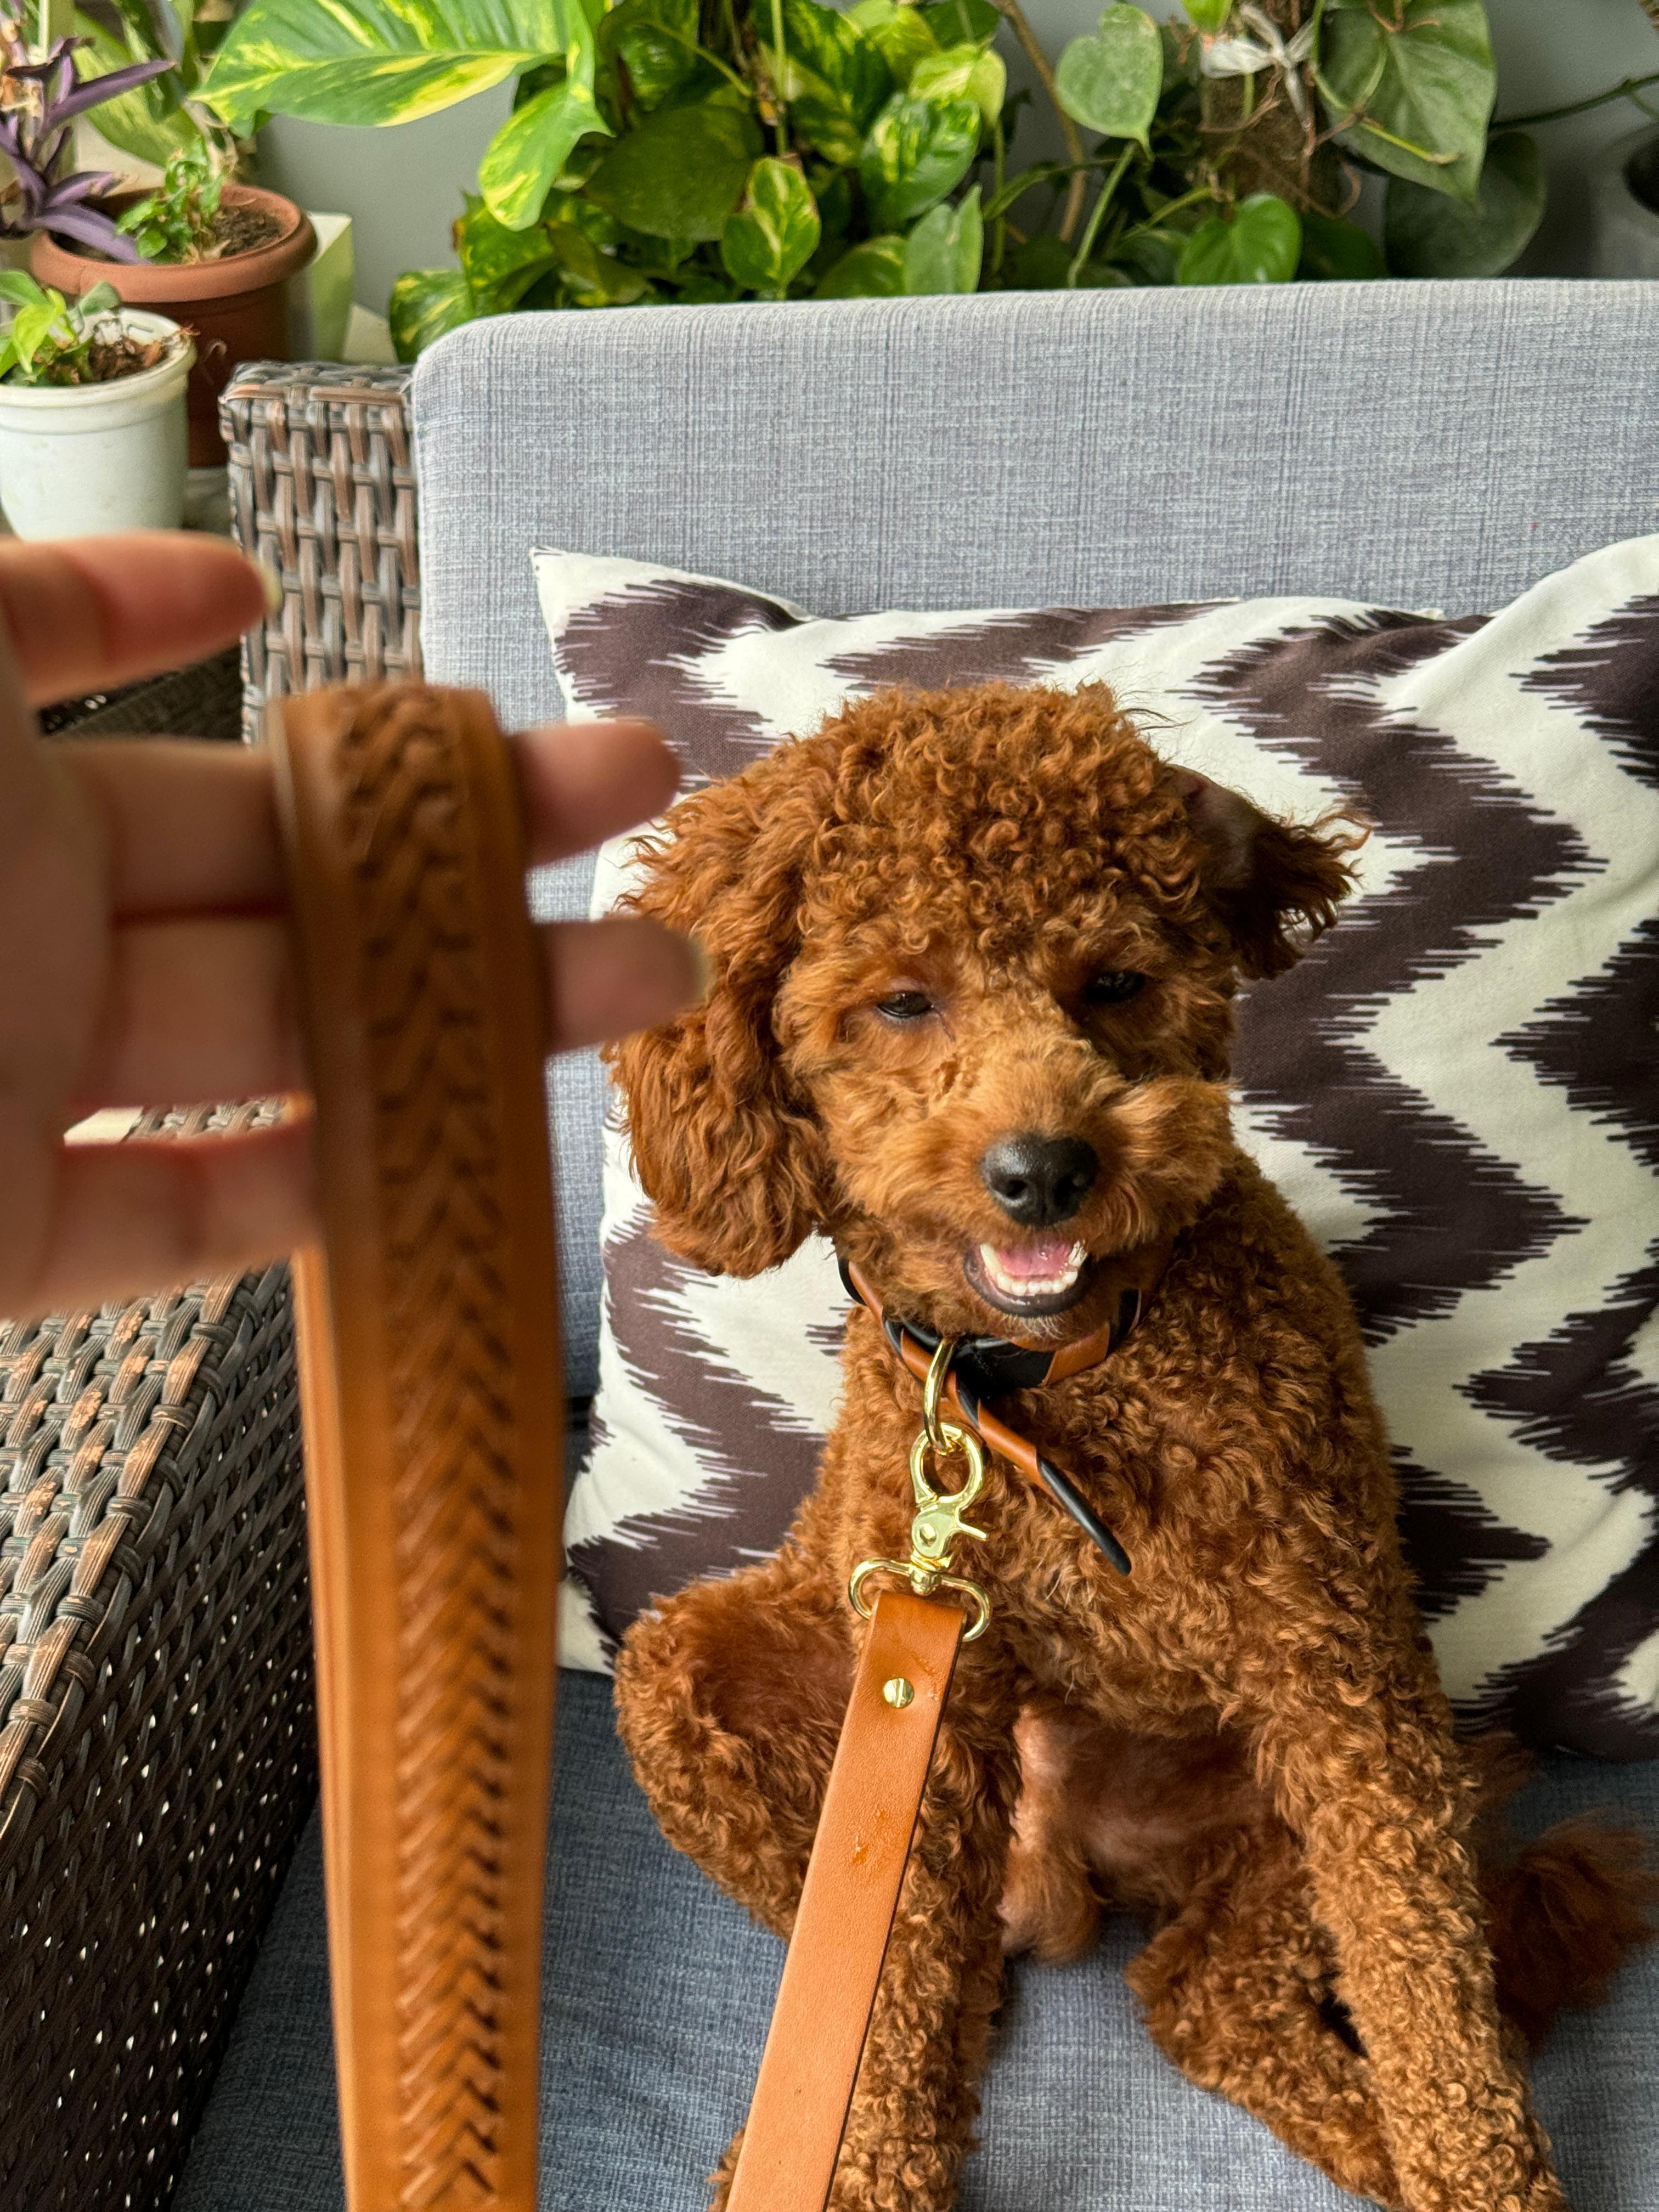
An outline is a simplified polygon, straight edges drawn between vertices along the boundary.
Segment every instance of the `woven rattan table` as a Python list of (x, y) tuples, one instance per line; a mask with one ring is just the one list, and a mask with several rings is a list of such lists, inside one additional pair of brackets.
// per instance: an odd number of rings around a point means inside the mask
[[(0, 2083), (12, 2124), (0, 2133), (0, 2208), (16, 2212), (155, 2212), (167, 2205), (223, 2050), (254, 1951), (316, 1792), (316, 1751), (294, 1329), (287, 1268), (276, 1267), (99, 1311), (0, 1322)], [(261, 363), (241, 369), (222, 399), (236, 535), (283, 576), (284, 607), (243, 649), (242, 728), (252, 735), (269, 696), (331, 681), (419, 674), (418, 565), (404, 371)], [(155, 710), (201, 735), (235, 702), (212, 669), (160, 696), (110, 705), (94, 726), (155, 729)], [(231, 1125), (264, 1108), (148, 1115), (133, 1134)]]
[(283, 610), (246, 640), (243, 658), (245, 731), (252, 738), (270, 698), (329, 684), (410, 678), (421, 674), (416, 500), (406, 399), (411, 370), (263, 362), (240, 369), (222, 399), (222, 419), (228, 446), (233, 528), (240, 543), (281, 576)]

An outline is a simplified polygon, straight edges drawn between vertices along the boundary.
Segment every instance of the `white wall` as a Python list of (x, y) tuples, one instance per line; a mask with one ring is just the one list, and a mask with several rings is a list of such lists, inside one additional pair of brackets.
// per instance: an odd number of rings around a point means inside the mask
[[(335, 128), (277, 118), (265, 133), (263, 161), (268, 182), (313, 208), (349, 212), (355, 217), (359, 300), (382, 309), (392, 281), (401, 268), (447, 261), (449, 229), (482, 150), (506, 111), (507, 94), (503, 88), (433, 118), (384, 131)], [(1487, 0), (1500, 68), (1499, 114), (1516, 114), (1564, 104), (1623, 78), (1659, 70), (1659, 39), (1637, 0)], [(1538, 132), (1553, 183), (1551, 215), (1523, 265), (1533, 273), (1576, 273), (1583, 267), (1578, 214), (1584, 164), (1596, 149), (1643, 123), (1636, 108), (1621, 102)], [(1024, 0), (1033, 26), (1052, 56), (1097, 17), (1101, 0)], [(1048, 134), (1029, 126), (1023, 149), (1031, 157), (1048, 149)]]

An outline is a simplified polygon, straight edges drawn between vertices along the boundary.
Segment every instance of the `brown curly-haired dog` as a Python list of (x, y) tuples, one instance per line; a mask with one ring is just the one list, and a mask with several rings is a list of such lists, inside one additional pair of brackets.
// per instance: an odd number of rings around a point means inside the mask
[[(1593, 2001), (1645, 1926), (1651, 1886), (1633, 1840), (1575, 1830), (1478, 1875), (1473, 1837), (1482, 1784), (1458, 1747), (1401, 1559), (1392, 1472), (1352, 1312), (1333, 1267), (1231, 1137), (1226, 1085), (1235, 981), (1283, 969), (1348, 890), (1351, 826), (1287, 826), (1156, 757), (1103, 690), (883, 692), (676, 809), (637, 904), (702, 936), (718, 977), (702, 1006), (614, 1051), (640, 1173), (669, 1245), (710, 1270), (754, 1276), (823, 1230), (902, 1312), (939, 1329), (1057, 1346), (1103, 1322), (1099, 1260), (1173, 1234), (1176, 1248), (1139, 1330), (1109, 1360), (1001, 1409), (1073, 1474), (1133, 1560), (1126, 1581), (1053, 1503), (1012, 1477), (981, 1503), (973, 1571), (993, 1599), (993, 1626), (959, 1660), (831, 2200), (843, 2212), (945, 2212), (969, 2145), (1006, 1947), (1066, 1956), (1091, 1940), (1102, 1899), (1146, 1908), (1157, 1929), (1130, 1972), (1152, 2036), (1193, 2081), (1233, 2098), (1347, 2189), (1415, 2212), (1548, 2212), (1565, 2204), (1518, 2059), (1561, 2005)], [(843, 1408), (813, 1493), (778, 1555), (731, 1578), (689, 1587), (629, 1633), (617, 1672), (621, 1725), (641, 1782), (667, 1836), (774, 1930), (790, 1929), (861, 1632), (845, 1595), (855, 1561), (905, 1555), (920, 1392), (861, 1310), (848, 1323)]]

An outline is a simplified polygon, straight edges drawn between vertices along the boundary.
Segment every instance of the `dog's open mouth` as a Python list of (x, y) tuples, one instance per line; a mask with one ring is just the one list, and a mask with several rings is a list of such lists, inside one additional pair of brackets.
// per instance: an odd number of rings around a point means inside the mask
[(975, 1294), (999, 1310), (1016, 1316), (1040, 1316), (1061, 1313), (1079, 1302), (1088, 1290), (1092, 1272), (1085, 1245), (1052, 1237), (1017, 1246), (1000, 1247), (983, 1243), (969, 1251), (963, 1261), (963, 1273)]

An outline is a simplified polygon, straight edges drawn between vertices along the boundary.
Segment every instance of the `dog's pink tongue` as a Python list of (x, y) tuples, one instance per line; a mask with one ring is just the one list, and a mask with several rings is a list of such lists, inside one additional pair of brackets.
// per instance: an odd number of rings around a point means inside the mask
[(1062, 1273), (1070, 1263), (1073, 1244), (1069, 1238), (1052, 1237), (1012, 1248), (996, 1248), (998, 1262), (1004, 1273), (1011, 1279), (1049, 1278)]

